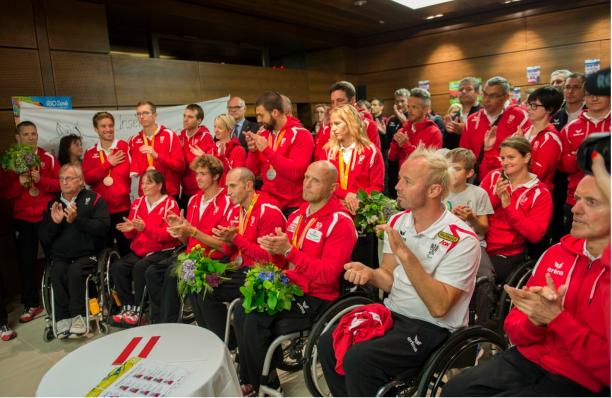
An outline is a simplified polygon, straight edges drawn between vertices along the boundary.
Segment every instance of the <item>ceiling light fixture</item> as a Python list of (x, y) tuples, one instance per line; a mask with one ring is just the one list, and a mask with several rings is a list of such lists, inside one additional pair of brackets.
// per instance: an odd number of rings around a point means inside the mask
[(520, 1), (522, 0), (506, 0), (502, 3), (504, 4), (508, 4), (515, 3)]
[(367, 4), (367, 0), (355, 0), (354, 3), (354, 5), (359, 7), (363, 6)]
[(403, 6), (408, 7), (412, 9), (418, 9), (431, 6), (434, 5), (449, 2), (454, 0), (391, 0)]
[(431, 15), (425, 18), (426, 20), (430, 20), (439, 18), (443, 17), (443, 14), (438, 14), (434, 15)]

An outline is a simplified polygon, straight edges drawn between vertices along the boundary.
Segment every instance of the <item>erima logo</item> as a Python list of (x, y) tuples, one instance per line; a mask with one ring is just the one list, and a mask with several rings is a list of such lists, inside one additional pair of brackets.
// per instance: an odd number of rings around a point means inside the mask
[(297, 307), (298, 306), (300, 311), (302, 314), (306, 314), (306, 310), (309, 308), (310, 308), (306, 302), (306, 301), (301, 302), (303, 303), (297, 303)]
[(85, 205), (89, 205), (89, 203), (91, 199), (92, 198), (87, 197), (85, 200)]
[(413, 337), (415, 338), (407, 337), (407, 341), (408, 341), (412, 348), (415, 353), (418, 351), (418, 346), (422, 345), (418, 338), (418, 334)]
[(559, 263), (555, 261), (554, 264), (555, 268), (560, 269), (563, 267), (563, 263)]

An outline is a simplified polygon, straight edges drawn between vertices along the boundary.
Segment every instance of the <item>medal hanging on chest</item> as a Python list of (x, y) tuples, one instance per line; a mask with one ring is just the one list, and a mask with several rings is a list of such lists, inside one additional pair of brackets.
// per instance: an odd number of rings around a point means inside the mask
[[(284, 130), (280, 131), (275, 138), (271, 132), (268, 138), (269, 147), (272, 147), (273, 152), (277, 152), (279, 147), (282, 142), (286, 130), (282, 129)], [(266, 177), (269, 181), (273, 181), (277, 176), (277, 172), (270, 162), (267, 172), (266, 170)]]
[[(108, 187), (112, 186), (114, 182), (114, 180), (111, 174), (112, 173), (112, 169), (113, 168), (109, 169), (108, 175), (103, 179), (103, 184)], [(104, 164), (106, 160), (105, 159), (104, 150), (100, 150), (99, 153), (100, 161), (102, 165)]]

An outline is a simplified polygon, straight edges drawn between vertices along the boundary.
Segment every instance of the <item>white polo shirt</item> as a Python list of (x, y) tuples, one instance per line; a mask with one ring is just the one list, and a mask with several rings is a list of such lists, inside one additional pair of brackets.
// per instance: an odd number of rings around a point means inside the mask
[[(469, 303), (474, 290), (476, 275), (481, 253), (478, 239), (472, 229), (464, 222), (446, 209), (440, 218), (424, 231), (417, 234), (415, 230), (413, 214), (408, 210), (392, 216), (389, 223), (394, 229), (398, 230), (407, 246), (417, 258), (427, 273), (431, 275), (437, 280), (463, 291), (459, 299), (446, 315), (440, 318), (434, 318), (430, 313), (406, 274), (403, 267), (396, 256), (397, 266), (393, 272), (394, 281), (389, 296), (383, 303), (392, 311), (408, 317), (422, 320), (453, 331), (460, 327), (468, 325)], [(392, 254), (387, 235), (385, 232), (383, 253)]]

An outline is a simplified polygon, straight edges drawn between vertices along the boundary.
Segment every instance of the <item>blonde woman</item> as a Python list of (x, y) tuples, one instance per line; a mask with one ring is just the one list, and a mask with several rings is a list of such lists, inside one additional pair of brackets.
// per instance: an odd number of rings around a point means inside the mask
[(384, 165), (381, 153), (370, 141), (365, 131), (365, 127), (356, 109), (350, 105), (345, 105), (332, 109), (330, 116), (331, 135), (329, 141), (324, 145), (318, 158), (330, 160), (339, 171), (339, 185), (336, 191), (336, 196), (343, 200), (349, 211), (355, 214), (359, 206), (359, 202), (356, 195), (358, 190), (362, 189), (369, 193), (374, 190), (382, 192), (384, 185)]

